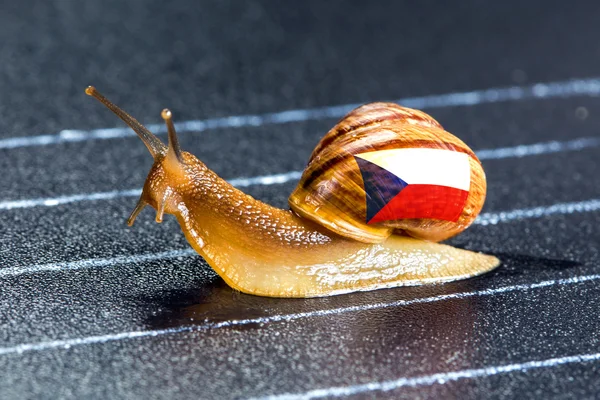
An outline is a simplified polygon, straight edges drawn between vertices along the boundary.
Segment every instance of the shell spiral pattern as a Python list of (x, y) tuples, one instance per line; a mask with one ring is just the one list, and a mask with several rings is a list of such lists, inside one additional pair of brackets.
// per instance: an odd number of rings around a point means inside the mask
[(424, 112), (399, 106), (393, 103), (373, 103), (359, 107), (348, 114), (325, 135), (314, 150), (297, 187), (289, 198), (289, 204), (297, 214), (314, 221), (342, 236), (369, 243), (382, 242), (393, 233), (433, 241), (441, 241), (460, 233), (474, 221), (483, 206), (486, 192), (486, 179), (480, 161), (466, 144), (443, 128), (436, 120)]

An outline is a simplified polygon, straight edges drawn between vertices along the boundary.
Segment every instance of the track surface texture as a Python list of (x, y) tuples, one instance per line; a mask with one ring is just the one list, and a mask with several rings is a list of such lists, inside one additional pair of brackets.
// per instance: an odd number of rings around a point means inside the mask
[[(599, 1), (576, 2), (533, 1), (465, 2), (442, 5), (438, 2), (244, 1), (72, 1), (2, 2), (0, 14), (0, 399), (133, 399), (354, 398), (427, 399), (596, 398), (600, 388), (600, 177), (600, 46)], [(383, 290), (317, 299), (279, 300), (234, 293), (189, 247), (173, 216), (159, 226), (148, 208), (131, 229), (124, 224), (152, 162), (144, 146), (114, 116), (82, 92), (91, 83), (153, 130), (161, 129), (160, 110), (169, 106), (180, 126), (180, 143), (218, 173), (260, 200), (283, 207), (317, 140), (354, 104), (388, 99), (424, 109), (481, 155), (488, 179), (488, 199), (479, 222), (449, 242), (455, 246), (495, 254), (503, 266), (484, 276), (452, 284)]]

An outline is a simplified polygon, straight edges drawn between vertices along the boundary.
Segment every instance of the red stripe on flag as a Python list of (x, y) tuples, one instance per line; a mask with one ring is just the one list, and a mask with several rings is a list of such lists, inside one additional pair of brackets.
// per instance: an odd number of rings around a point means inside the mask
[(418, 184), (409, 184), (372, 218), (368, 223), (371, 224), (384, 221), (403, 219), (417, 219), (424, 218), (451, 221), (456, 222), (460, 216), (464, 208), (467, 198), (469, 192), (463, 190), (445, 186)]

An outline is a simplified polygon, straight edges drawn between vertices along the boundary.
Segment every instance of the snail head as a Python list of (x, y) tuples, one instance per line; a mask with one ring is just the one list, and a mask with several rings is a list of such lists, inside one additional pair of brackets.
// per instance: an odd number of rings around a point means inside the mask
[(171, 110), (165, 109), (160, 113), (166, 124), (168, 135), (168, 146), (163, 145), (162, 141), (134, 118), (99, 93), (92, 85), (85, 89), (85, 93), (97, 99), (133, 129), (146, 146), (154, 159), (154, 162), (145, 182), (141, 196), (135, 208), (131, 214), (127, 222), (129, 226), (133, 225), (136, 218), (147, 204), (157, 209), (156, 222), (162, 223), (164, 212), (174, 214), (178, 209), (179, 204), (181, 203), (180, 188), (185, 188), (193, 176), (207, 169), (204, 164), (191, 154), (181, 150), (172, 119)]

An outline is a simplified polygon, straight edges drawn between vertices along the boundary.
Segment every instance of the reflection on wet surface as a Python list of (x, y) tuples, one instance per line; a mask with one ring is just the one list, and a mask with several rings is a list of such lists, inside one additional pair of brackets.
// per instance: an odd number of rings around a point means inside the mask
[[(500, 287), (510, 278), (510, 284), (515, 284), (515, 279), (528, 283), (539, 281), (544, 271), (551, 274), (548, 278), (556, 279), (556, 273), (580, 266), (580, 262), (497, 253), (502, 262), (499, 268), (485, 275), (467, 280), (438, 285), (394, 288), (328, 297), (307, 299), (282, 299), (262, 297), (244, 294), (229, 288), (221, 278), (216, 278), (209, 283), (198, 282), (198, 287), (179, 290), (167, 290), (153, 297), (139, 298), (135, 300), (149, 305), (153, 312), (147, 318), (146, 323), (149, 329), (161, 329), (187, 325), (203, 325), (235, 320), (257, 320), (230, 326), (231, 328), (245, 330), (262, 326), (261, 318), (284, 315), (307, 313), (317, 313), (322, 310), (331, 310), (350, 307), (366, 307), (381, 304), (380, 308), (384, 308), (386, 303), (411, 300), (457, 293), (461, 293)], [(476, 303), (475, 299), (465, 302), (444, 302), (445, 313), (451, 313), (456, 304)], [(412, 309), (429, 309), (430, 305), (412, 305)], [(273, 318), (269, 318), (264, 322), (272, 322)], [(400, 312), (396, 306), (393, 312)]]
[[(160, 296), (146, 300), (158, 312), (145, 320), (150, 329), (195, 325), (202, 328), (183, 341), (173, 340), (169, 346), (169, 355), (178, 359), (190, 359), (188, 366), (219, 353), (219, 366), (194, 366), (205, 370), (236, 371), (236, 379), (246, 379), (247, 386), (254, 383), (246, 374), (263, 376), (270, 387), (278, 387), (278, 382), (300, 379), (304, 374), (295, 367), (316, 368), (315, 357), (334, 371), (343, 369), (347, 375), (356, 377), (355, 384), (486, 367), (515, 361), (554, 357), (553, 350), (543, 346), (541, 350), (531, 345), (532, 341), (551, 339), (563, 345), (572, 333), (573, 326), (564, 323), (572, 316), (586, 312), (567, 307), (555, 312), (555, 304), (561, 300), (560, 290), (543, 290), (521, 293), (517, 291), (457, 299), (444, 296), (518, 285), (526, 286), (539, 281), (571, 277), (580, 263), (573, 261), (504, 254), (495, 254), (503, 260), (503, 266), (492, 273), (473, 279), (441, 285), (400, 288), (314, 299), (276, 299), (245, 295), (232, 290), (220, 280), (184, 291), (166, 291)], [(461, 399), (472, 390), (494, 391), (502, 388), (495, 381), (467, 379), (443, 385), (440, 398)], [(409, 394), (408, 398), (420, 397), (420, 393), (436, 392), (441, 386), (435, 385), (421, 388), (403, 388), (397, 397), (388, 392), (388, 397), (397, 398)], [(349, 383), (333, 376), (318, 376), (314, 388), (345, 386)], [(293, 322), (271, 323), (281, 321), (272, 317), (305, 313), (306, 317), (293, 318)], [(244, 346), (247, 340), (257, 344), (249, 360)], [(355, 307), (354, 311), (325, 315), (319, 312)], [(239, 324), (222, 324), (223, 321), (238, 321), (252, 318), (255, 322)], [(403, 301), (411, 303), (407, 306), (385, 306)], [(422, 298), (437, 298), (433, 301), (417, 302)], [(524, 320), (531, 325), (522, 331)], [(572, 290), (586, 290), (578, 286)]]

